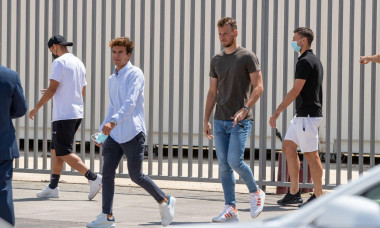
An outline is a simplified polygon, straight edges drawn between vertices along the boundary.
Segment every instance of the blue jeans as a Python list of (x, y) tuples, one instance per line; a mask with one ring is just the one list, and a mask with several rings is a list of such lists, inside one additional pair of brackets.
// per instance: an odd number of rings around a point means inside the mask
[(246, 120), (240, 121), (233, 129), (233, 121), (214, 120), (214, 139), (217, 157), (219, 161), (219, 168), (221, 181), (224, 192), (225, 205), (236, 205), (235, 188), (236, 181), (232, 170), (235, 170), (243, 180), (248, 188), (249, 192), (252, 193), (257, 192), (258, 189), (251, 169), (244, 161), (244, 152), (246, 143), (252, 127), (252, 120)]
[(127, 158), (128, 173), (132, 181), (143, 188), (159, 203), (165, 199), (165, 195), (159, 187), (147, 176), (142, 173), (142, 164), (144, 157), (144, 147), (145, 137), (144, 133), (140, 132), (130, 141), (120, 144), (114, 140), (109, 136), (104, 143), (103, 148), (104, 163), (103, 166), (103, 177), (102, 181), (103, 185), (102, 194), (102, 213), (108, 214), (112, 214), (112, 209), (114, 193), (115, 177), (115, 172), (124, 153)]

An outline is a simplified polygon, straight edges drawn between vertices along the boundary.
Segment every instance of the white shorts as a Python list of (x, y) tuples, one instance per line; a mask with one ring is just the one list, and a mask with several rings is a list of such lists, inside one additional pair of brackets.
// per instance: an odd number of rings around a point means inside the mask
[(319, 126), (322, 120), (322, 117), (294, 117), (291, 121), (290, 125), (285, 136), (284, 140), (288, 140), (292, 141), (297, 144), (300, 148), (301, 152), (305, 153), (306, 152), (313, 152), (318, 150), (318, 144), (319, 140), (318, 131)]

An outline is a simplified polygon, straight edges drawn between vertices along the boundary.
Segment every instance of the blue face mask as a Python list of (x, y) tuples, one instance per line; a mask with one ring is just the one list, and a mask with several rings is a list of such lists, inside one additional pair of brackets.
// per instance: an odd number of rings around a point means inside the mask
[(105, 143), (103, 142), (107, 139), (108, 135), (104, 135), (102, 132), (98, 132), (100, 133), (97, 133), (91, 136), (91, 139), (95, 141), (99, 144)]
[(295, 52), (298, 52), (296, 53), (300, 52), (301, 48), (302, 47), (298, 46), (298, 41), (291, 41), (291, 46)]

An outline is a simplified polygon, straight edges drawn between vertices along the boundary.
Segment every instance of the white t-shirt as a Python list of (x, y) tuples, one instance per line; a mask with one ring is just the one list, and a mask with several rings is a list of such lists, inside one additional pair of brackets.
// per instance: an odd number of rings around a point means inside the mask
[(51, 74), (49, 78), (59, 82), (59, 86), (56, 92), (53, 97), (53, 110), (52, 121), (72, 119), (78, 119), (83, 118), (83, 100), (82, 91), (83, 87), (87, 85), (86, 79), (85, 78), (86, 70), (82, 61), (71, 53), (66, 53), (53, 61), (52, 66)]

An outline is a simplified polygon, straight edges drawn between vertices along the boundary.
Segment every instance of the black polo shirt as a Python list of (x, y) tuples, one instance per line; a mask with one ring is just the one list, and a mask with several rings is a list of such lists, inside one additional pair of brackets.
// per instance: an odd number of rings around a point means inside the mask
[(321, 62), (319, 58), (310, 49), (304, 52), (298, 59), (296, 66), (295, 79), (301, 79), (306, 80), (304, 86), (299, 94), (296, 99), (296, 117), (306, 117), (310, 114), (310, 117), (322, 117), (322, 91), (323, 71), (323, 67)]

